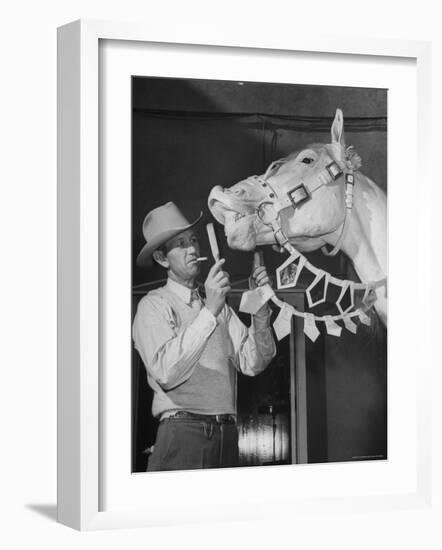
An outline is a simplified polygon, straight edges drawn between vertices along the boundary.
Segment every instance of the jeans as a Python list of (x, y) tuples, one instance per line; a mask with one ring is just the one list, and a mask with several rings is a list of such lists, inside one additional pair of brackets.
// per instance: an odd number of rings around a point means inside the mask
[(160, 421), (156, 440), (152, 454), (149, 458), (147, 471), (180, 470), (233, 467), (238, 466), (238, 431), (235, 423), (221, 423), (213, 419), (195, 419), (170, 417)]

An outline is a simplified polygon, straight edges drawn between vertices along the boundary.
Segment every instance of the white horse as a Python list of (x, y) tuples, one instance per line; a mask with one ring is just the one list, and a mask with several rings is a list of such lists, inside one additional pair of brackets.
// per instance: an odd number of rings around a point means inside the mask
[[(272, 163), (264, 175), (250, 177), (226, 189), (216, 186), (211, 190), (208, 201), (209, 208), (216, 220), (224, 225), (228, 244), (231, 248), (248, 251), (254, 250), (257, 245), (283, 245), (286, 238), (299, 252), (311, 251), (321, 248), (327, 253), (325, 246), (332, 246), (332, 255), (341, 248), (352, 261), (361, 282), (385, 281), (387, 272), (387, 206), (385, 193), (371, 180), (359, 171), (360, 157), (350, 148), (346, 148), (344, 140), (344, 121), (342, 111), (338, 108), (331, 128), (331, 144), (314, 144), (279, 161)], [(375, 286), (376, 300), (374, 306), (385, 325), (387, 320), (387, 306), (386, 283)]]

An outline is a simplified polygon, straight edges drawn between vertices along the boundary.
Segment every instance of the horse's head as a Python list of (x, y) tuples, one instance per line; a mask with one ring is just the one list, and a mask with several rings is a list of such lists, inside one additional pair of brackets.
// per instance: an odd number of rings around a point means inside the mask
[(361, 160), (354, 153), (352, 160), (345, 148), (342, 111), (338, 109), (331, 128), (331, 144), (315, 144), (270, 165), (265, 174), (247, 178), (227, 189), (217, 186), (211, 190), (208, 201), (209, 208), (216, 220), (224, 225), (228, 244), (232, 249), (252, 250), (258, 245), (275, 243), (274, 230), (270, 224), (276, 218), (284, 233), (297, 248), (302, 251), (314, 250), (325, 244), (325, 237), (339, 228), (345, 217), (345, 187), (342, 176), (342, 170), (352, 164), (351, 168), (358, 168)]

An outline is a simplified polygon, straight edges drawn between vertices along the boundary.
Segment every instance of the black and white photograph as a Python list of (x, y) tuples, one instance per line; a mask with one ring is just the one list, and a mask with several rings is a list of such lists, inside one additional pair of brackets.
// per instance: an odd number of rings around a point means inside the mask
[(387, 459), (387, 89), (132, 76), (132, 472), (283, 465)]
[(199, 0), (160, 2), (28, 2), (5, 4), (3, 33), (2, 139), (3, 331), (2, 456), (3, 548), (87, 549), (142, 548), (205, 550), (288, 548), (362, 550), (390, 548), (433, 550), (441, 548), (442, 475), (440, 335), (441, 203), (438, 141), (442, 119), (442, 41), (436, 1), (398, 5), (375, 0), (363, 6), (347, 1), (305, 3), (236, 1), (214, 4)]

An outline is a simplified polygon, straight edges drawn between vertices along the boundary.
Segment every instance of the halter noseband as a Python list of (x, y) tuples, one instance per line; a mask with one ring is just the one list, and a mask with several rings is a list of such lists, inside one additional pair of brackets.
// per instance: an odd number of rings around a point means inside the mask
[[(280, 159), (271, 163), (263, 176), (252, 176), (248, 179), (257, 184), (261, 185), (266, 191), (266, 197), (257, 207), (257, 215), (265, 225), (271, 226), (276, 240), (280, 246), (286, 248), (289, 241), (282, 230), (279, 220), (281, 210), (291, 207), (296, 210), (312, 199), (313, 193), (322, 187), (337, 181), (340, 177), (345, 176), (345, 215), (340, 235), (334, 247), (329, 253), (324, 245), (321, 249), (326, 256), (335, 256), (340, 249), (347, 233), (353, 202), (354, 173), (351, 163), (347, 157), (347, 152), (341, 144), (331, 144), (338, 160), (329, 157), (330, 162), (317, 174), (314, 179), (307, 178), (287, 190), (278, 193), (276, 189), (272, 184), (272, 179), (279, 168), (287, 162), (287, 158)], [(289, 173), (284, 183), (288, 184), (292, 178)]]

